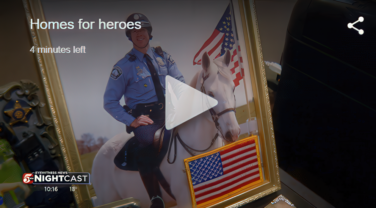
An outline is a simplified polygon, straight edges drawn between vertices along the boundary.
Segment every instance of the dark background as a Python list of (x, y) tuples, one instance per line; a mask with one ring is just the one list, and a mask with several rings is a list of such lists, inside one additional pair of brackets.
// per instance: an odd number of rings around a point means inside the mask
[[(336, 207), (374, 207), (375, 195), (371, 193), (376, 182), (375, 154), (376, 134), (374, 130), (376, 114), (376, 100), (373, 94), (376, 87), (376, 1), (355, 1), (299, 0), (296, 4), (291, 16), (286, 35), (285, 45), (282, 57), (282, 72), (274, 107), (273, 116), (279, 163), (280, 167), (320, 196)], [(359, 16), (363, 16), (365, 21), (354, 26), (365, 31), (363, 35), (359, 35), (357, 31), (346, 27), (349, 22), (355, 22)]]

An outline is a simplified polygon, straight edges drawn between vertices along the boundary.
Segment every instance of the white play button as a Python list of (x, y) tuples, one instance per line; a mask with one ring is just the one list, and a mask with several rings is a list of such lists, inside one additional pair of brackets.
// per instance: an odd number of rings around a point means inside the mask
[(202, 113), (217, 105), (218, 101), (211, 97), (172, 77), (167, 75), (166, 78), (166, 129), (169, 130)]

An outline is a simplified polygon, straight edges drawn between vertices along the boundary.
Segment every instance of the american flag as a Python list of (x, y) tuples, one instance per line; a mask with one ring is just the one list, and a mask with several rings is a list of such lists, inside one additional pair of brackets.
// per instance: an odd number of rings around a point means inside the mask
[(228, 149), (224, 146), (221, 150), (204, 157), (199, 158), (188, 162), (189, 173), (190, 182), (192, 185), (191, 192), (195, 202), (198, 207), (208, 205), (208, 203), (215, 202), (222, 199), (231, 193), (240, 191), (250, 184), (262, 180), (261, 171), (259, 167), (259, 160), (256, 145), (257, 145), (256, 140), (258, 138), (254, 136), (249, 138), (238, 141), (233, 145), (229, 145)]
[(243, 77), (244, 73), (244, 69), (242, 67), (242, 59), (240, 51), (240, 47), (238, 44), (237, 38), (233, 31), (231, 11), (229, 5), (220, 20), (211, 36), (206, 41), (194, 57), (193, 61), (193, 65), (201, 65), (201, 61), (202, 55), (206, 52), (208, 52), (209, 57), (213, 60), (225, 54), (226, 50), (230, 50), (232, 56), (230, 64), (230, 68), (235, 86), (239, 86), (239, 82)]

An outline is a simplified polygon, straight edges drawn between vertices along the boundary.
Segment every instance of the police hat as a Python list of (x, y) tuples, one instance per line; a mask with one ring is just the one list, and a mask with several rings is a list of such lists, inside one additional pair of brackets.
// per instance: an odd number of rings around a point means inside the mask
[[(141, 22), (141, 28), (146, 28), (148, 31), (150, 38), (152, 38), (151, 34), (152, 32), (152, 27), (150, 22), (147, 17), (143, 14), (139, 13), (132, 13), (127, 17), (126, 22), (130, 22), (129, 21), (133, 22), (137, 22), (137, 21)], [(130, 29), (126, 28), (125, 32), (127, 37), (130, 39), (131, 36), (130, 33), (132, 29)]]

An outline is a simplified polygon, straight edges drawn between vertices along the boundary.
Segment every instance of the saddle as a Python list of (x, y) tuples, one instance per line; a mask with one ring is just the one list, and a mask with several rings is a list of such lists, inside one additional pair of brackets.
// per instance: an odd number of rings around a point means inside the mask
[[(132, 137), (123, 147), (119, 152), (114, 159), (114, 163), (119, 169), (131, 171), (138, 171), (138, 169), (136, 161), (136, 157), (138, 150), (139, 143), (136, 137)], [(158, 150), (157, 161), (158, 167), (159, 167), (162, 161), (168, 150), (168, 146), (170, 139), (171, 135), (171, 131), (165, 129), (165, 125), (163, 127), (157, 130), (154, 135), (154, 140), (153, 142), (154, 148)]]
[[(154, 135), (154, 140), (153, 142), (154, 148), (158, 150), (157, 161), (157, 165), (158, 169), (155, 170), (155, 173), (159, 182), (163, 188), (171, 197), (175, 199), (175, 198), (171, 191), (169, 183), (167, 182), (159, 168), (160, 165), (164, 158), (167, 153), (170, 140), (172, 131), (165, 129), (165, 125), (162, 128), (158, 129)], [(123, 147), (119, 152), (114, 159), (114, 163), (119, 169), (131, 171), (138, 171), (138, 165), (137, 167), (136, 157), (138, 150), (139, 143), (136, 137), (132, 137)]]

